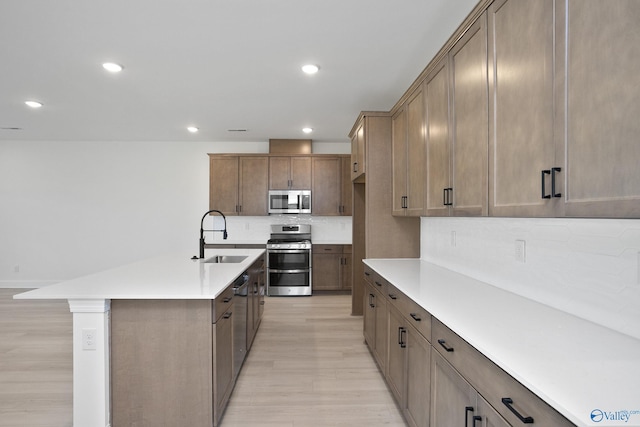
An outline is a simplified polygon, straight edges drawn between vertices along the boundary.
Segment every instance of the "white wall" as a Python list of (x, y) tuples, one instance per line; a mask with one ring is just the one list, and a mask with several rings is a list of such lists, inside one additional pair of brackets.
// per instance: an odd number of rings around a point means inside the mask
[[(149, 257), (170, 252), (184, 253), (186, 257), (197, 254), (200, 218), (208, 208), (208, 185), (209, 163), (207, 153), (268, 153), (268, 142), (236, 143), (175, 142), (114, 142), (2, 141), (0, 145), (0, 287), (35, 287), (73, 278)], [(313, 143), (314, 152), (343, 154), (350, 153), (350, 143)]]
[[(421, 218), (421, 258), (576, 315), (635, 337), (640, 338), (640, 220), (493, 218)], [(515, 240), (525, 240), (525, 263), (516, 261)], [(455, 231), (455, 247), (450, 234)]]

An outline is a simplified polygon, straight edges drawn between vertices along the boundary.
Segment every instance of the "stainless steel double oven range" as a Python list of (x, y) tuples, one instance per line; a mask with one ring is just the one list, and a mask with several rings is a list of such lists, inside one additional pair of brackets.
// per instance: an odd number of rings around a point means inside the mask
[(312, 294), (312, 259), (311, 226), (307, 224), (299, 225), (288, 225), (271, 225), (271, 235), (266, 247), (267, 257), (267, 295), (272, 296), (308, 296)]

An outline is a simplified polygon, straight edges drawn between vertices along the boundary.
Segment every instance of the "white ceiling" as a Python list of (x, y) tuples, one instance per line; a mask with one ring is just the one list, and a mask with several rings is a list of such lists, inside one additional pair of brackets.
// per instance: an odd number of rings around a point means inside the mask
[[(360, 110), (389, 110), (474, 7), (478, 0), (0, 0), (0, 129), (0, 140), (141, 141), (265, 141), (271, 138), (311, 138), (317, 141), (344, 141)], [(123, 64), (126, 69), (116, 76), (105, 72), (100, 65), (107, 60)], [(304, 75), (299, 68), (308, 62), (320, 65), (320, 72), (313, 76)], [(26, 99), (40, 100), (45, 106), (35, 111), (23, 104)], [(188, 125), (199, 126), (200, 132), (192, 135), (185, 130)], [(302, 126), (315, 128), (311, 136), (301, 133)], [(232, 132), (228, 130), (245, 128), (247, 132)]]

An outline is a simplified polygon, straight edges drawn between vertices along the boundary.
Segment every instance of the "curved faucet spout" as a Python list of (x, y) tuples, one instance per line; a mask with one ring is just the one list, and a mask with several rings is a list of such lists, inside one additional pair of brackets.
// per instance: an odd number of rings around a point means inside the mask
[[(204, 247), (205, 243), (204, 234), (205, 231), (209, 231), (213, 232), (220, 231), (223, 233), (223, 239), (227, 239), (228, 235), (227, 231), (226, 218), (224, 214), (221, 211), (213, 209), (215, 210), (210, 210), (206, 212), (203, 216), (201, 220), (200, 232), (199, 249), (199, 258), (204, 258)], [(205, 230), (203, 227), (204, 220), (207, 216), (213, 212), (217, 213), (221, 215), (224, 221), (224, 229), (222, 230), (210, 229), (212, 230)]]

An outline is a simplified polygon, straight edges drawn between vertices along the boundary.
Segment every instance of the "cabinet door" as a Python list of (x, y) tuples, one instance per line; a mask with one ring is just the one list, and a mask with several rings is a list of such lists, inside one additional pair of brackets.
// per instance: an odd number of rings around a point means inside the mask
[(566, 186), (562, 195), (565, 201), (565, 216), (613, 217), (640, 218), (640, 176), (638, 164), (640, 157), (640, 144), (637, 139), (640, 134), (640, 86), (637, 82), (640, 65), (640, 33), (637, 28), (640, 17), (640, 3), (636, 0), (620, 0), (613, 2), (584, 1), (568, 0), (568, 19), (561, 22), (568, 22), (566, 48), (560, 53), (566, 56), (566, 100), (558, 104), (557, 112), (566, 114), (566, 132), (558, 135), (567, 139), (557, 147), (560, 153), (567, 152), (563, 172), (566, 178)]
[(349, 252), (347, 251), (346, 246), (343, 252), (341, 260), (341, 290), (352, 290), (352, 254), (349, 246)]
[(406, 211), (405, 206), (407, 182), (407, 133), (406, 110), (404, 106), (392, 117), (392, 206), (392, 215), (397, 216), (406, 216)]
[(340, 157), (314, 157), (312, 161), (312, 213), (315, 215), (339, 215), (341, 203), (341, 179), (342, 167)]
[(449, 188), (450, 176), (450, 152), (449, 129), (449, 99), (448, 58), (445, 56), (426, 79), (425, 87), (426, 101), (426, 128), (427, 134), (426, 149), (426, 168), (428, 177), (427, 182), (425, 209), (427, 216), (449, 216), (449, 206), (445, 205), (445, 192)]
[[(499, 0), (488, 8), (489, 36), (490, 118), (490, 215), (495, 216), (553, 216), (560, 201), (556, 199), (543, 199), (541, 193), (541, 172), (557, 165), (555, 161), (554, 118), (554, 71), (553, 66), (554, 44), (554, 13), (552, 0), (533, 1)], [(588, 36), (600, 32), (603, 26), (589, 27)], [(588, 90), (590, 100), (593, 87), (581, 89)]]
[(425, 166), (425, 114), (423, 90), (421, 88), (408, 100), (406, 109), (407, 121), (407, 162), (406, 166), (407, 180), (406, 199), (405, 203), (407, 216), (422, 216), (424, 208), (424, 199), (426, 175)]
[(239, 199), (238, 200), (239, 177), (239, 160), (237, 156), (210, 156), (210, 187), (209, 208), (219, 210), (226, 215), (238, 215)]
[[(475, 411), (477, 392), (464, 379), (436, 350), (432, 348), (431, 355), (431, 421), (430, 425), (434, 427), (455, 426), (462, 426), (469, 425)], [(473, 412), (466, 408), (473, 408)]]
[(428, 403), (430, 400), (430, 358), (431, 344), (414, 328), (408, 325), (407, 333), (406, 389), (407, 387), (406, 403), (403, 409), (406, 419), (411, 426), (416, 427), (427, 426), (429, 423), (430, 407)]
[(366, 142), (365, 125), (366, 117), (361, 120), (358, 126), (355, 133), (352, 137), (351, 142), (352, 142), (351, 149), (352, 149), (351, 156), (351, 181), (364, 182), (363, 179), (366, 171), (365, 156), (365, 140)]
[(377, 298), (377, 294), (373, 289), (372, 285), (365, 280), (364, 283), (364, 303), (363, 301), (364, 309), (363, 313), (364, 321), (363, 332), (365, 340), (369, 348), (372, 352), (375, 350), (376, 314)]
[(312, 164), (311, 157), (299, 157), (291, 157), (291, 172), (290, 179), (291, 183), (290, 187), (294, 189), (308, 190), (311, 189), (312, 174), (311, 176)]
[(313, 269), (312, 267), (313, 280), (312, 284), (313, 290), (341, 290), (341, 265), (342, 253), (330, 253), (326, 254), (318, 253), (314, 253), (312, 261)]
[(406, 358), (407, 327), (401, 314), (392, 306), (388, 304), (388, 340), (387, 381), (400, 407), (404, 407), (405, 403), (406, 389), (406, 380), (405, 376)]
[(241, 215), (254, 216), (262, 216), (268, 214), (268, 175), (269, 165), (267, 156), (247, 157), (240, 157), (240, 181), (239, 190), (240, 206), (239, 210)]
[(353, 210), (353, 200), (353, 184), (350, 178), (351, 171), (350, 168), (351, 164), (351, 160), (349, 156), (344, 156), (340, 158), (342, 163), (341, 186), (341, 207), (342, 205), (341, 214), (344, 216), (352, 216)]
[(488, 94), (487, 67), (487, 43), (486, 14), (482, 14), (450, 51), (450, 81), (452, 89), (452, 122), (451, 134), (452, 154), (451, 179), (453, 210), (452, 214), (459, 216), (474, 216), (487, 215), (488, 209)]
[(376, 296), (375, 325), (375, 352), (378, 362), (383, 372), (386, 372), (388, 340), (388, 306), (386, 298), (379, 292), (375, 291)]
[(233, 377), (233, 330), (232, 323), (233, 303), (230, 308), (223, 314), (213, 326), (213, 336), (214, 372), (213, 380), (214, 388), (213, 398), (214, 416), (214, 425), (217, 425), (223, 412), (231, 392)]
[(290, 157), (285, 156), (269, 157), (269, 190), (285, 190), (290, 188), (290, 182), (291, 170), (290, 172), (291, 162)]

